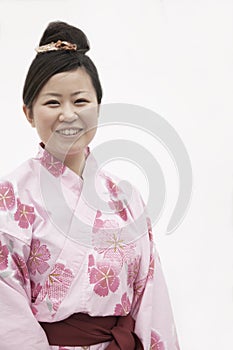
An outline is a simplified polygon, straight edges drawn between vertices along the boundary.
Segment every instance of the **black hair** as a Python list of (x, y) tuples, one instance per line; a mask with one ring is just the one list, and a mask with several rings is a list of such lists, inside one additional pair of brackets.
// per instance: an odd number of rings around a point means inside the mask
[(28, 108), (32, 108), (33, 102), (46, 82), (55, 74), (68, 71), (74, 70), (80, 67), (84, 67), (85, 70), (89, 75), (96, 93), (98, 104), (101, 104), (102, 94), (102, 89), (97, 70), (91, 59), (85, 54), (90, 48), (89, 42), (83, 31), (67, 23), (60, 21), (55, 21), (49, 23), (42, 36), (39, 43), (39, 46), (45, 45), (60, 40), (69, 42), (78, 46), (76, 51), (67, 50), (51, 51), (37, 53), (29, 68), (25, 81), (23, 91), (23, 99), (24, 103)]

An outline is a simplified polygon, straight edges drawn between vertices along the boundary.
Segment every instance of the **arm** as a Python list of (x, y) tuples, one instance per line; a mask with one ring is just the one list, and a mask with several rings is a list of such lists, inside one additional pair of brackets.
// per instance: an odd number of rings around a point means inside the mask
[(137, 276), (134, 283), (134, 297), (132, 307), (132, 315), (135, 320), (135, 331), (136, 333), (142, 341), (145, 349), (149, 350), (179, 350), (179, 346), (176, 331), (171, 304), (165, 278), (164, 277), (158, 252), (153, 241), (152, 229), (151, 222), (144, 203), (141, 197), (141, 201), (145, 219), (146, 232), (141, 239), (141, 253), (140, 264)]
[(26, 350), (48, 350), (50, 349), (47, 338), (43, 330), (34, 316), (31, 309), (31, 292), (29, 272), (26, 264), (30, 251), (30, 246), (29, 246), (19, 239), (4, 233), (0, 232), (0, 308), (1, 312), (0, 323), (0, 349), (9, 350), (20, 348)]

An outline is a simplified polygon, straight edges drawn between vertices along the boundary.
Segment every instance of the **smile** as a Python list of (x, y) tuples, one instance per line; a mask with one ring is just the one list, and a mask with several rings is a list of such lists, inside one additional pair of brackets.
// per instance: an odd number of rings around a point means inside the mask
[(67, 136), (71, 135), (74, 136), (72, 135), (77, 135), (79, 132), (83, 130), (84, 129), (64, 129), (60, 130), (55, 131), (59, 134)]

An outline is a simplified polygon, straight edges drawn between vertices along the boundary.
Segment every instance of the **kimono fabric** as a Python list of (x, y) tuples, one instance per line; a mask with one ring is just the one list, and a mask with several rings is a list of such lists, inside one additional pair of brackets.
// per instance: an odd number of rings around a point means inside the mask
[[(0, 324), (0, 349), (11, 350), (20, 348), (24, 350), (95, 350), (116, 349), (111, 347), (117, 339), (119, 327), (127, 333), (128, 342), (133, 339), (146, 350), (179, 350), (178, 339), (170, 299), (159, 256), (153, 237), (151, 222), (144, 203), (138, 190), (132, 185), (127, 188), (121, 186), (121, 179), (110, 173), (99, 169), (97, 161), (88, 147), (86, 151), (86, 161), (82, 177), (79, 176), (54, 157), (40, 143), (37, 155), (27, 160), (0, 180), (0, 307), (1, 311)], [(81, 320), (73, 320), (78, 314), (93, 320), (109, 318), (113, 324), (106, 325), (109, 338), (101, 338), (98, 343), (72, 345), (66, 340), (61, 344), (50, 344), (48, 329), (46, 334), (45, 325), (54, 326), (65, 323), (69, 320), (80, 324)], [(133, 320), (133, 326), (122, 325), (121, 320)], [(103, 327), (99, 324), (88, 324), (92, 327)], [(129, 344), (123, 349), (130, 350)]]

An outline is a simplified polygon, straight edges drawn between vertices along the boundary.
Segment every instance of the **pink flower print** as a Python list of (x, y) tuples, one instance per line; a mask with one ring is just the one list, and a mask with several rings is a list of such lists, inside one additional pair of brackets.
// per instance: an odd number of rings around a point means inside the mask
[(2, 183), (0, 183), (0, 210), (5, 211), (13, 209), (15, 205), (15, 197), (14, 193), (13, 186), (10, 182), (6, 181)]
[(108, 295), (109, 291), (114, 292), (118, 289), (120, 282), (120, 281), (115, 270), (114, 269), (111, 265), (109, 261), (104, 261), (102, 262), (98, 262), (97, 261), (96, 266), (90, 267), (89, 274), (90, 283), (95, 284), (94, 288), (94, 292), (100, 296), (104, 296), (103, 297)]
[(150, 263), (149, 267), (148, 278), (149, 280), (153, 279), (154, 273), (154, 257), (152, 254), (150, 257)]
[(29, 258), (28, 262), (29, 266), (29, 269), (32, 275), (35, 275), (36, 273), (37, 272), (41, 274), (45, 273), (48, 269), (49, 265), (46, 261), (50, 260), (50, 253), (46, 245), (40, 245), (40, 241), (37, 239), (33, 239), (31, 245), (31, 249)]
[(1, 240), (0, 242), (0, 269), (1, 271), (7, 268), (8, 266), (8, 259), (9, 251), (6, 245), (2, 245)]
[(123, 205), (122, 201), (118, 200), (119, 201), (116, 201), (113, 200), (108, 202), (111, 209), (115, 210), (116, 214), (118, 214), (125, 222), (127, 219), (127, 212)]
[(165, 345), (164, 343), (161, 339), (160, 334), (154, 330), (152, 330), (151, 333), (151, 341), (150, 350), (167, 350), (165, 349)]
[(106, 177), (106, 186), (109, 191), (113, 197), (117, 197), (118, 193), (119, 193), (119, 189), (115, 183), (108, 177)]
[(40, 283), (35, 284), (35, 282), (31, 280), (31, 302), (34, 303), (36, 301), (37, 297), (39, 294), (41, 290), (42, 286), (41, 287)]
[(17, 221), (19, 221), (18, 225), (22, 228), (26, 228), (25, 229), (29, 227), (29, 225), (32, 225), (35, 219), (35, 217), (34, 208), (25, 204), (22, 204), (18, 198), (17, 200), (17, 210), (15, 214), (14, 215), (14, 219)]
[(100, 218), (102, 214), (100, 210), (97, 210), (96, 216), (95, 219), (93, 226), (93, 233), (96, 233), (99, 228), (103, 227), (104, 223), (104, 221), (100, 219)]
[(133, 287), (133, 285), (137, 277), (139, 269), (139, 263), (140, 259), (139, 256), (135, 258), (134, 261), (129, 264), (128, 267), (127, 283), (132, 289)]
[(29, 278), (28, 268), (27, 267), (26, 262), (23, 257), (18, 254), (19, 253), (15, 253), (13, 254), (12, 255), (12, 259), (14, 263), (14, 267), (16, 267), (16, 277), (24, 286), (27, 282), (28, 277)]
[(128, 262), (131, 261), (134, 255), (134, 251), (135, 245), (133, 244), (128, 244), (124, 243), (124, 241), (121, 236), (121, 231), (117, 222), (113, 220), (104, 220), (101, 228), (96, 229), (96, 233), (93, 237), (92, 241), (96, 251), (99, 253), (103, 253), (105, 258), (109, 259), (119, 265), (119, 268), (121, 268), (124, 262)]
[(130, 312), (130, 308), (131, 306), (130, 301), (127, 295), (127, 293), (124, 293), (122, 296), (121, 300), (121, 304), (118, 304), (115, 306), (114, 315), (119, 316), (125, 316)]
[(56, 311), (67, 293), (68, 290), (73, 280), (74, 276), (71, 270), (65, 267), (65, 265), (61, 263), (56, 263), (54, 268), (49, 275), (44, 287), (42, 287), (40, 295), (42, 301), (47, 294), (53, 305), (53, 309)]
[(140, 280), (135, 282), (134, 285), (134, 291), (135, 295), (140, 296), (141, 296), (144, 290), (146, 284), (147, 278), (144, 278)]
[(61, 161), (56, 158), (51, 154), (48, 151), (44, 150), (44, 153), (42, 158), (41, 159), (41, 163), (50, 173), (56, 177), (60, 176), (64, 172), (65, 168), (65, 166)]

